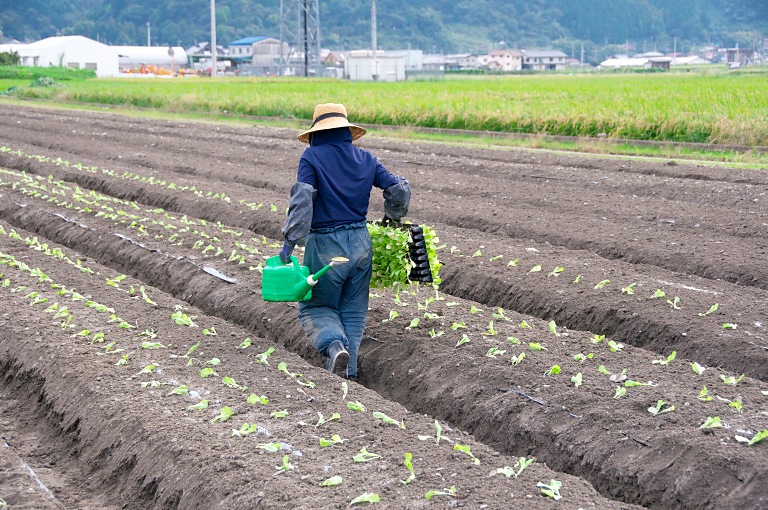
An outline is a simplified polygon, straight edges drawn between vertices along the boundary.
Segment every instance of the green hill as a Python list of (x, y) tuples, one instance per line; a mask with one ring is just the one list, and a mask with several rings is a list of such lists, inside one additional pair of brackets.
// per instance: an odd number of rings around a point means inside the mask
[[(584, 42), (590, 52), (599, 45), (605, 53), (610, 47), (631, 44), (638, 51), (645, 49), (671, 50), (676, 42), (678, 48), (687, 51), (694, 45), (715, 43), (745, 47), (762, 46), (763, 37), (768, 37), (768, 10), (764, 0), (567, 0), (457, 0), (449, 2), (430, 0), (377, 0), (379, 47), (384, 49), (411, 48), (432, 52), (484, 51), (502, 47), (524, 48), (555, 47), (572, 54)], [(149, 20), (152, 45), (180, 45), (186, 47), (209, 38), (209, 0), (135, 0), (128, 2), (117, 0), (5, 0), (0, 11), (1, 36), (28, 42), (54, 35), (81, 34), (110, 44), (143, 45), (147, 43), (147, 24)], [(357, 0), (320, 0), (321, 46), (336, 49), (370, 48), (370, 2)], [(246, 36), (279, 34), (279, 1), (217, 0), (218, 42), (225, 43)]]

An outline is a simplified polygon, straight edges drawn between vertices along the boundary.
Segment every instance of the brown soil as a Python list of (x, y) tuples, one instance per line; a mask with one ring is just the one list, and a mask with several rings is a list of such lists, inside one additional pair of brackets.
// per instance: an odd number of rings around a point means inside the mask
[[(445, 244), (440, 292), (421, 287), (400, 294), (401, 306), (390, 289), (375, 291), (361, 353), (362, 385), (351, 383), (349, 399), (365, 403), (366, 414), (346, 409), (338, 379), (325, 373), (297, 325), (295, 305), (260, 300), (258, 262), (274, 253), (301, 146), (288, 130), (137, 120), (119, 116), (0, 105), (0, 144), (13, 150), (0, 152), (1, 251), (99, 303), (107, 304), (136, 329), (121, 329), (104, 314), (57, 295), (50, 285), (15, 267), (0, 266), (11, 284), (0, 289), (3, 440), (11, 446), (0, 451), (0, 495), (13, 508), (342, 508), (361, 492), (379, 492), (384, 507), (465, 506), (469, 508), (628, 507), (634, 504), (667, 508), (761, 508), (768, 504), (759, 480), (766, 476), (766, 444), (747, 446), (734, 441), (734, 435), (751, 437), (768, 424), (768, 274), (766, 270), (768, 175), (763, 172), (612, 160), (528, 151), (499, 151), (362, 139), (389, 169), (408, 178), (415, 193), (409, 218), (433, 226)], [(445, 426), (445, 435), (471, 447), (480, 464), (450, 446), (418, 441), (416, 434), (432, 435), (435, 418)], [(489, 475), (523, 455), (538, 458), (519, 478)], [(622, 399), (613, 398), (618, 384), (599, 372), (597, 367), (652, 385), (628, 388)], [(45, 308), (57, 300), (71, 308), (77, 328), (62, 327)], [(540, 494), (536, 481), (562, 480), (563, 499), (556, 503)], [(177, 305), (196, 317), (199, 328), (178, 327), (169, 317)], [(32, 237), (96, 272), (92, 274), (35, 248)], [(152, 328), (166, 349), (141, 349), (139, 332)], [(406, 421), (406, 431), (373, 420), (372, 410)], [(350, 458), (364, 445), (384, 459), (356, 464)], [(412, 451), (417, 479), (406, 487), (403, 454)], [(105, 344), (71, 335), (86, 328), (106, 332)], [(204, 361), (218, 356), (217, 377), (199, 378)], [(646, 410), (660, 399), (675, 405), (675, 411), (654, 416)], [(438, 496), (426, 503), (425, 492), (456, 485), (457, 497)], [(244, 421), (261, 427), (246, 439), (230, 436)], [(320, 449), (317, 437), (338, 433), (346, 443)], [(237, 413), (228, 423), (209, 423), (225, 404)], [(268, 441), (290, 444), (282, 453), (267, 453), (255, 447)], [(251, 392), (270, 396), (268, 406), (249, 406), (244, 399)], [(699, 430), (707, 416), (720, 416), (726, 428)], [(337, 473), (345, 479), (339, 488), (320, 488), (318, 483)], [(328, 417), (335, 410), (343, 418), (315, 429), (318, 411)], [(268, 366), (254, 361), (269, 345), (278, 348)], [(280, 360), (305, 377), (295, 379), (275, 370)], [(250, 388), (246, 393), (220, 384), (225, 375)], [(205, 272), (210, 266), (238, 280), (232, 285)], [(186, 411), (199, 397), (211, 401), (208, 411)], [(194, 397), (166, 395), (179, 384), (187, 384)], [(374, 192), (370, 218), (381, 216), (381, 198)], [(49, 298), (49, 302), (30, 306), (32, 289)], [(19, 467), (22, 461), (36, 472), (46, 490)], [(182, 356), (200, 339), (191, 368)], [(150, 362), (163, 370), (153, 375), (136, 375)], [(295, 468), (277, 475), (284, 452)], [(725, 385), (720, 377), (747, 375), (736, 385)], [(139, 386), (152, 379), (167, 383), (156, 390)], [(114, 288), (104, 283), (119, 274), (129, 275)], [(701, 376), (690, 370), (692, 360), (708, 368)], [(156, 305), (147, 304), (137, 292), (141, 284)], [(609, 339), (626, 345), (616, 353), (607, 347)], [(283, 420), (270, 419), (271, 411), (289, 410)], [(678, 357), (668, 365), (656, 364), (674, 351)], [(104, 353), (112, 340), (123, 353)], [(714, 399), (697, 399), (703, 385)], [(523, 351), (527, 357), (517, 365), (509, 360)], [(663, 299), (649, 298), (657, 288), (667, 293)], [(562, 368), (560, 375), (545, 374), (554, 364)], [(584, 383), (576, 388), (571, 379), (579, 372)], [(679, 296), (679, 310), (666, 303)], [(250, 335), (252, 347), (237, 347)], [(471, 342), (455, 347), (465, 333)], [(701, 317), (716, 302), (719, 310)], [(218, 336), (201, 334), (214, 326)], [(126, 365), (114, 365), (127, 353)]]

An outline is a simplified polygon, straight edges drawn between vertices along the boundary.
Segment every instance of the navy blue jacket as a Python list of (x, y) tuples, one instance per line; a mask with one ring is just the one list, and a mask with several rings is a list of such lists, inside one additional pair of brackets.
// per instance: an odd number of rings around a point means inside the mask
[(407, 213), (411, 192), (407, 181), (402, 177), (391, 174), (371, 153), (352, 144), (352, 135), (348, 127), (328, 130), (322, 130), (311, 134), (310, 145), (304, 152), (299, 163), (297, 183), (292, 187), (288, 218), (283, 233), (288, 243), (301, 244), (310, 229), (314, 230), (338, 227), (344, 225), (365, 222), (369, 204), (371, 190), (374, 186), (384, 190), (385, 212), (390, 218), (399, 219)]

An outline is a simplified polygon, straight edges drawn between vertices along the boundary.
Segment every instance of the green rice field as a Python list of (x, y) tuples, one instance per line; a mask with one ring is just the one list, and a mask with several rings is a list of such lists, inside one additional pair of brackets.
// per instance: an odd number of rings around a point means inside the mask
[(71, 102), (146, 107), (179, 113), (204, 113), (310, 119), (315, 104), (322, 102), (341, 102), (347, 106), (351, 121), (359, 123), (575, 136), (603, 136), (633, 139), (768, 146), (768, 80), (765, 75), (723, 74), (655, 74), (464, 77), (449, 77), (444, 80), (389, 83), (357, 82), (327, 79), (265, 78), (95, 79), (65, 82), (54, 88), (26, 87), (15, 92), (16, 97), (52, 99)]

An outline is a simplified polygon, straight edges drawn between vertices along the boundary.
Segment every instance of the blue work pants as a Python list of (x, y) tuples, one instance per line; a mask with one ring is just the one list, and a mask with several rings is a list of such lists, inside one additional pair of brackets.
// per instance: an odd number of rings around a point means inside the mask
[(333, 267), (322, 276), (312, 290), (312, 299), (299, 303), (299, 320), (308, 338), (321, 355), (326, 356), (328, 348), (334, 341), (341, 341), (349, 354), (348, 376), (354, 377), (358, 376), (357, 355), (362, 339), (367, 315), (372, 264), (372, 245), (367, 227), (363, 223), (343, 226), (327, 231), (311, 232), (307, 238), (304, 263), (313, 274), (329, 263), (332, 257), (339, 256), (348, 258), (349, 262)]

